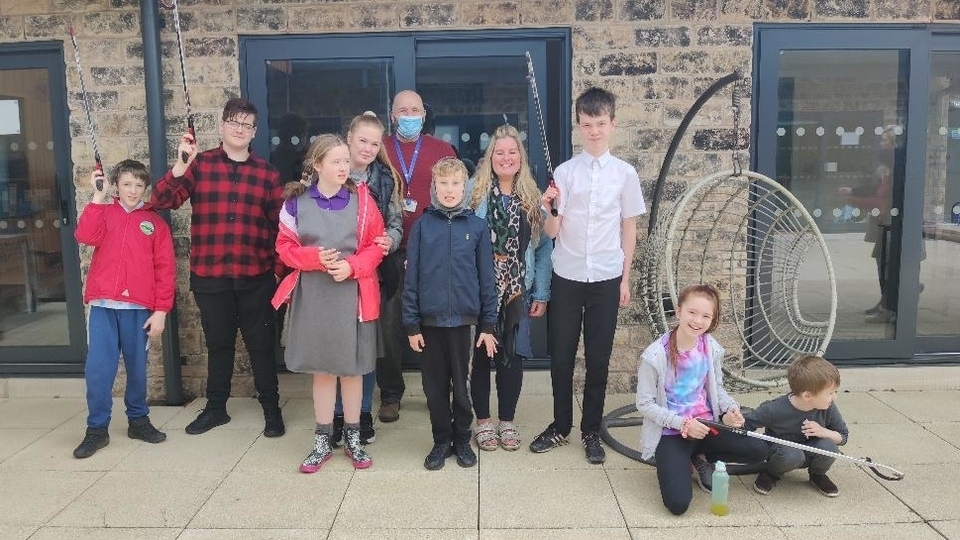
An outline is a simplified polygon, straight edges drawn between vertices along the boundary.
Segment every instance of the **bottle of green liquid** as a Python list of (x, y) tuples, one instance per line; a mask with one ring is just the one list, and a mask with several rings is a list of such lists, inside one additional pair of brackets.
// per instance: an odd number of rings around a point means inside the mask
[(715, 465), (715, 469), (712, 476), (712, 494), (711, 513), (718, 516), (726, 516), (729, 512), (728, 500), (729, 478), (725, 463), (721, 461), (717, 461)]

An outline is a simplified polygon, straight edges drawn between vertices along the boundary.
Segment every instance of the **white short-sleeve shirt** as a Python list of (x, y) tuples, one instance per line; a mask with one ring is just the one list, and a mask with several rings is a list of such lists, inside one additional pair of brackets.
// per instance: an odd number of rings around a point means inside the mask
[(646, 211), (638, 175), (633, 166), (611, 155), (609, 151), (598, 158), (584, 152), (563, 163), (555, 170), (554, 179), (560, 194), (558, 212), (562, 220), (552, 257), (554, 271), (560, 276), (573, 281), (590, 282), (609, 280), (622, 275), (624, 258), (621, 242), (621, 223), (623, 219), (639, 216)]

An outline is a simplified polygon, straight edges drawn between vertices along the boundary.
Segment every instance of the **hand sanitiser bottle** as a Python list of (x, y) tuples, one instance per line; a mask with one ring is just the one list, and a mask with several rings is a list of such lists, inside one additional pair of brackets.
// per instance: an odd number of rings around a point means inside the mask
[(729, 513), (728, 500), (729, 476), (726, 469), (726, 464), (721, 461), (717, 461), (715, 465), (715, 469), (712, 476), (712, 494), (711, 513), (718, 516), (724, 516)]

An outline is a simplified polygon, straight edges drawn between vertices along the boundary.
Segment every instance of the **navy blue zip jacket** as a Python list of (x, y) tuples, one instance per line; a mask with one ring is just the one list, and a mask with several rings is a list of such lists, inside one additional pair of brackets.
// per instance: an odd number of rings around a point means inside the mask
[(492, 247), (488, 225), (471, 210), (465, 208), (452, 212), (429, 206), (413, 226), (408, 236), (406, 273), (402, 298), (402, 323), (409, 336), (421, 334), (420, 326), (451, 327), (477, 324), (479, 333), (493, 333), (497, 318), (497, 305)]

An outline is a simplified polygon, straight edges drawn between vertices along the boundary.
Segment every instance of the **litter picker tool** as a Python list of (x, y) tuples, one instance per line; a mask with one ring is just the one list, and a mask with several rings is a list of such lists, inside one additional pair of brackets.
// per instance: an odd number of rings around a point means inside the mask
[[(69, 29), (74, 50), (75, 65), (78, 73), (83, 103), (87, 119), (89, 133), (94, 151), (95, 169), (100, 172), (102, 177), (103, 169), (100, 155), (99, 153), (95, 127), (93, 122), (90, 101), (85, 86), (78, 44), (76, 38), (76, 32), (72, 25)], [(97, 191), (103, 191), (103, 181), (101, 177), (96, 180), (96, 187)]]
[[(904, 473), (885, 465), (875, 462), (870, 457), (859, 458), (810, 446), (795, 442), (786, 440), (741, 428), (734, 428), (721, 423), (698, 419), (699, 422), (714, 430), (724, 430), (738, 435), (750, 437), (816, 454), (853, 461), (862, 467), (866, 467), (878, 477), (885, 480), (898, 481), (904, 479)], [(882, 468), (886, 473), (881, 472)]]
[[(555, 186), (554, 179), (554, 173), (551, 160), (541, 103), (538, 91), (532, 59), (530, 52), (526, 50), (526, 58), (528, 74), (527, 77), (532, 93), (537, 120), (541, 138), (548, 176), (548, 181), (549, 185)], [(554, 216), (558, 215), (555, 201), (551, 201), (550, 213)]]
[[(191, 110), (191, 105), (187, 85), (187, 79), (185, 67), (185, 54), (182, 36), (178, 6), (179, 0), (173, 0), (172, 4), (172, 8), (180, 62), (183, 91), (185, 100), (188, 131), (195, 145), (196, 141), (194, 123)], [(181, 151), (181, 159), (183, 163), (187, 163), (190, 154)]]

